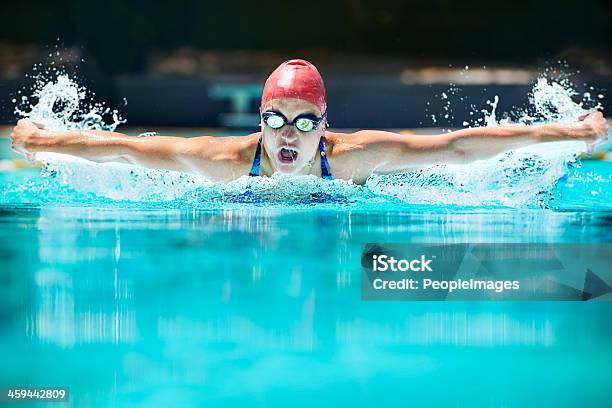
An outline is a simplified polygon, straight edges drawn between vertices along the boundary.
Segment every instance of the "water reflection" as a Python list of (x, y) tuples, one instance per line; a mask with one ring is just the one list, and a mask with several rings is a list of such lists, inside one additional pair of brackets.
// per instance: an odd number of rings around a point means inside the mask
[[(363, 385), (383, 374), (393, 382), (404, 376), (417, 376), (436, 372), (450, 354), (471, 361), (470, 350), (486, 349), (482, 362), (470, 362), (476, 370), (493, 360), (513, 371), (512, 364), (533, 368), (542, 361), (516, 355), (516, 347), (544, 349), (563, 354), (568, 349), (608, 356), (612, 325), (607, 318), (612, 309), (607, 303), (559, 303), (363, 302), (360, 298), (359, 266), (361, 245), (368, 242), (578, 242), (610, 239), (609, 218), (602, 214), (534, 212), (459, 213), (443, 212), (385, 213), (346, 211), (287, 212), (277, 209), (253, 208), (219, 211), (134, 211), (50, 208), (1, 216), (2, 252), (14, 255), (3, 259), (4, 301), (9, 316), (2, 319), (1, 341), (11, 349), (30, 348), (35, 355), (44, 356), (51, 350), (62, 351), (62, 367), (82, 360), (85, 349), (101, 356), (90, 356), (91, 371), (102, 380), (96, 387), (131, 393), (147, 384), (157, 384), (170, 381), (178, 387), (198, 384), (212, 387), (214, 396), (270, 390), (279, 383), (289, 387), (324, 387), (341, 380)], [(18, 371), (26, 382), (41, 379), (37, 366), (23, 367), (20, 358), (9, 354), (4, 348), (1, 380), (14, 379)], [(218, 374), (245, 380), (244, 389), (230, 391), (225, 383), (212, 383), (206, 380)], [(59, 378), (88, 388), (87, 382), (65, 367)], [(290, 374), (299, 367), (314, 370), (313, 377)], [(115, 389), (117, 375), (125, 388)]]
[(42, 209), (37, 219), (38, 259), (34, 277), (35, 307), (28, 332), (30, 336), (65, 347), (72, 347), (76, 343), (137, 342), (140, 314), (156, 314), (155, 327), (141, 327), (166, 338), (189, 327), (193, 337), (207, 315), (211, 316), (218, 330), (209, 329), (210, 337), (201, 337), (202, 342), (222, 339), (270, 344), (299, 342), (314, 345), (323, 328), (314, 325), (314, 320), (334, 322), (333, 342), (348, 342), (360, 339), (385, 344), (401, 339), (402, 344), (504, 345), (513, 344), (553, 344), (555, 327), (549, 317), (509, 314), (507, 310), (457, 313), (456, 308), (438, 304), (427, 306), (425, 315), (397, 314), (393, 309), (410, 311), (422, 308), (404, 304), (383, 306), (387, 313), (369, 316), (367, 311), (377, 307), (363, 306), (359, 298), (359, 257), (362, 244), (369, 241), (400, 242), (478, 242), (527, 240), (562, 241), (574, 237), (581, 241), (597, 236), (598, 222), (590, 215), (546, 212), (452, 213), (422, 213), (298, 212), (290, 213), (276, 209), (251, 209), (216, 212), (152, 211), (126, 213), (116, 210)]

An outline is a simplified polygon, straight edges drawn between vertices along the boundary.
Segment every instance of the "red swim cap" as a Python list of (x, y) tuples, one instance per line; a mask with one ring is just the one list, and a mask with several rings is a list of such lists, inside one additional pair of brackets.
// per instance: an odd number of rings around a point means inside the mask
[(269, 100), (280, 98), (293, 98), (305, 100), (315, 105), (324, 113), (327, 108), (327, 101), (326, 92), (322, 77), (315, 66), (307, 61), (299, 59), (294, 59), (285, 62), (278, 66), (267, 79), (264, 88), (261, 99), (261, 107), (262, 109)]

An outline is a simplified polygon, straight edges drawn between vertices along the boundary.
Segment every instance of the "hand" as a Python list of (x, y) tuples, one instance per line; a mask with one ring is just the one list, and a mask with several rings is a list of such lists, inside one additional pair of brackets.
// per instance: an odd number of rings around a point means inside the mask
[(22, 119), (18, 121), (11, 134), (12, 144), (11, 146), (13, 150), (20, 154), (24, 155), (29, 159), (33, 159), (32, 155), (36, 151), (36, 147), (40, 144), (42, 136), (41, 135), (43, 127), (27, 119)]
[(590, 144), (593, 145), (606, 141), (608, 137), (608, 124), (602, 113), (598, 111), (596, 112), (590, 113), (580, 118), (580, 125), (583, 131), (585, 141)]

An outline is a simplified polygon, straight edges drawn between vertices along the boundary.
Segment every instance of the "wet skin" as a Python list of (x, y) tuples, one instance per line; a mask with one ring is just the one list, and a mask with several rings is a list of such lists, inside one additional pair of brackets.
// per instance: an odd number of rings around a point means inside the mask
[[(269, 176), (276, 172), (297, 175), (320, 175), (319, 139), (323, 138), (328, 160), (334, 177), (362, 184), (373, 173), (394, 173), (435, 164), (454, 163), (466, 163), (492, 157), (503, 152), (532, 144), (568, 140), (581, 140), (592, 146), (607, 139), (608, 125), (601, 112), (593, 112), (572, 123), (555, 123), (535, 126), (513, 125), (470, 128), (444, 134), (423, 136), (375, 130), (363, 130), (348, 134), (327, 131), (323, 122), (310, 132), (301, 132), (293, 126), (286, 125), (279, 129), (273, 129), (262, 123), (263, 140), (260, 175)], [(146, 167), (196, 173), (215, 181), (230, 181), (249, 173), (261, 133), (257, 132), (247, 136), (233, 136), (223, 137), (205, 136), (190, 138), (163, 136), (137, 138), (114, 132), (88, 130), (66, 131), (51, 131), (22, 118), (15, 126), (11, 135), (13, 149), (26, 156), (39, 152), (53, 152), (74, 155), (98, 162), (119, 162), (137, 164)], [(301, 99), (281, 98), (268, 101), (262, 110), (282, 113), (290, 123), (298, 116), (306, 114), (322, 115), (315, 105)]]

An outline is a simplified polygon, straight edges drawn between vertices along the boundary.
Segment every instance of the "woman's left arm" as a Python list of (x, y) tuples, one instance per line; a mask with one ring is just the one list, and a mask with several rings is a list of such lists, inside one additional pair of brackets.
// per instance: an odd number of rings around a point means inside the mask
[(335, 134), (333, 151), (330, 156), (335, 164), (335, 173), (341, 172), (343, 177), (361, 180), (373, 172), (378, 173), (391, 173), (432, 164), (457, 163), (461, 164), (492, 157), (503, 152), (533, 144), (554, 141), (581, 140), (591, 145), (607, 139), (608, 124), (600, 111), (586, 115), (579, 122), (565, 124), (561, 123), (528, 126), (524, 125), (511, 125), (463, 129), (443, 134), (427, 136), (419, 135), (404, 135), (391, 132), (367, 130), (359, 131), (349, 135)]

